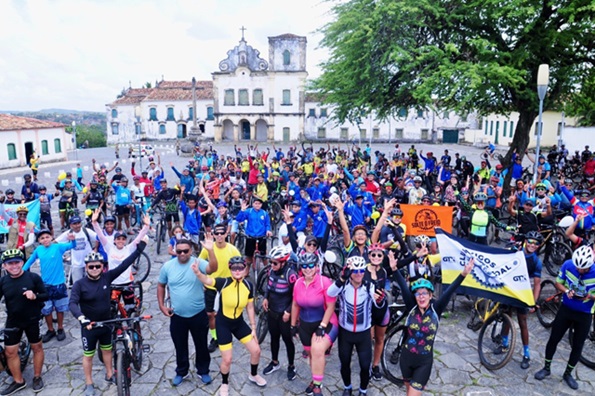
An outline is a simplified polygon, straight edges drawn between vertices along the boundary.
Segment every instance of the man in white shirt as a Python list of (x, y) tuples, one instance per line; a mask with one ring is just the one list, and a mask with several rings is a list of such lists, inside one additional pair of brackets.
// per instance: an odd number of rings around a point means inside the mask
[(77, 215), (75, 215), (70, 218), (70, 230), (64, 232), (56, 238), (56, 242), (69, 242), (68, 235), (72, 233), (75, 237), (76, 247), (71, 250), (71, 270), (72, 284), (85, 276), (85, 264), (84, 260), (87, 254), (96, 249), (98, 244), (97, 240), (97, 236), (95, 232), (82, 227), (82, 219)]

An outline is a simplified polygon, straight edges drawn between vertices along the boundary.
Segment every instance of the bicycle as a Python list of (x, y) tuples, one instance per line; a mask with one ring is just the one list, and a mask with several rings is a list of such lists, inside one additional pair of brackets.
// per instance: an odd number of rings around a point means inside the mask
[[(144, 350), (148, 352), (149, 346), (143, 344), (143, 339), (140, 330), (140, 322), (151, 319), (152, 315), (136, 316), (128, 318), (119, 318), (95, 322), (90, 323), (94, 328), (114, 325), (112, 329), (112, 338), (114, 366), (114, 375), (116, 379), (117, 392), (118, 396), (130, 396), (131, 381), (132, 383), (130, 364), (132, 363), (135, 370), (139, 371), (142, 367), (142, 355)], [(132, 328), (128, 325), (132, 322)]]
[[(31, 347), (26, 337), (23, 337), (19, 344), (18, 353), (20, 364), (21, 372), (23, 372), (28, 362), (31, 352)], [(12, 376), (8, 364), (7, 360), (4, 346), (0, 344), (0, 372), (6, 370), (8, 375)], [(5, 338), (5, 333), (12, 331), (19, 331), (15, 328), (5, 328), (0, 330), (0, 343), (4, 344)]]
[(139, 284), (143, 282), (147, 279), (151, 269), (151, 260), (146, 252), (142, 252), (141, 254), (135, 262), (131, 267), (131, 270), (134, 277), (134, 282)]
[(537, 301), (537, 308), (536, 312), (539, 322), (546, 328), (550, 328), (562, 303), (563, 292), (559, 291), (555, 286), (554, 282), (550, 280), (545, 280), (541, 282), (541, 289)]
[(385, 377), (394, 384), (399, 385), (403, 384), (403, 380), (400, 367), (400, 361), (401, 353), (406, 342), (408, 329), (403, 320), (407, 313), (405, 304), (398, 304), (393, 302), (389, 307), (390, 315), (390, 321), (388, 325), (385, 337), (384, 346), (381, 357), (381, 364)]
[[(142, 310), (143, 296), (143, 286), (135, 282), (129, 285), (111, 285), (111, 309), (113, 318), (128, 318), (134, 315), (139, 316)], [(125, 305), (121, 297), (123, 291), (131, 291), (134, 295), (134, 303)]]
[(268, 209), (267, 211), (269, 215), (271, 224), (274, 228), (281, 222), (282, 218), (282, 208), (279, 202), (280, 194), (274, 193), (269, 197), (268, 204)]
[[(489, 370), (497, 370), (503, 367), (511, 360), (514, 350), (516, 339), (516, 331), (514, 323), (508, 313), (509, 308), (497, 302), (492, 301), (488, 299), (478, 298), (475, 304), (475, 312), (480, 315), (482, 323), (479, 333), (478, 340), (478, 352), (481, 363)], [(508, 329), (508, 348), (502, 348), (503, 335)]]
[(166, 242), (167, 226), (166, 218), (164, 210), (160, 207), (156, 207), (158, 208), (154, 208), (154, 212), (152, 221), (156, 222), (156, 231), (155, 235), (156, 243), (156, 252), (159, 256), (161, 249), (161, 244)]

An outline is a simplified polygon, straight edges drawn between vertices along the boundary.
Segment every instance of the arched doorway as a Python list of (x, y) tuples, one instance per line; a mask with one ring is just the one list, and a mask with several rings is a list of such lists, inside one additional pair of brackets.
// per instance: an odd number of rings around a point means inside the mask
[(240, 123), (240, 128), (241, 126), (240, 133), (240, 138), (243, 140), (251, 140), (250, 131), (250, 122), (243, 119)]
[(224, 120), (222, 126), (222, 140), (234, 141), (234, 127), (233, 122), (229, 120)]
[(266, 121), (262, 120), (258, 120), (256, 123), (256, 141), (263, 142), (267, 141), (268, 137), (268, 127)]

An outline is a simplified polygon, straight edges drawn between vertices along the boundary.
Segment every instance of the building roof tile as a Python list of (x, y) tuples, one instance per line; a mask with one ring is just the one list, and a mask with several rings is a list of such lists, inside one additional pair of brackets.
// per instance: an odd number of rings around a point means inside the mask
[[(160, 81), (155, 88), (129, 88), (124, 95), (108, 105), (112, 106), (123, 105), (131, 105), (138, 104), (144, 101), (185, 101), (192, 100), (192, 81)], [(197, 89), (196, 92), (198, 100), (213, 99), (213, 81), (197, 81), (196, 84)]]
[(15, 130), (37, 129), (41, 129), (56, 128), (64, 127), (66, 125), (56, 122), (36, 119), (32, 118), (15, 116), (8, 114), (0, 114), (0, 131)]

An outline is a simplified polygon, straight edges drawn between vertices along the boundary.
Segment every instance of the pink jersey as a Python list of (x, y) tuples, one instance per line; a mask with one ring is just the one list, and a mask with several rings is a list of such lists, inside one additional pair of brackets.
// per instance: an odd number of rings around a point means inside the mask
[[(295, 282), (293, 293), (293, 299), (300, 308), (300, 320), (306, 322), (320, 322), (324, 316), (325, 308), (331, 303), (336, 301), (336, 297), (329, 297), (327, 293), (328, 287), (332, 284), (332, 280), (317, 273), (312, 281), (307, 287), (302, 276)], [(337, 325), (337, 318), (335, 313), (333, 312), (330, 322), (335, 326)]]

